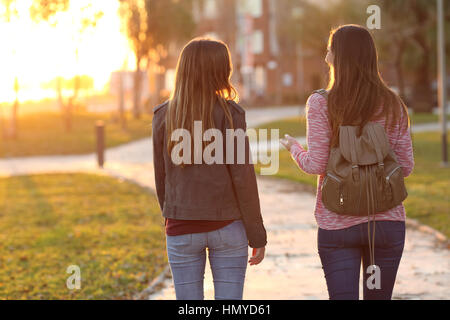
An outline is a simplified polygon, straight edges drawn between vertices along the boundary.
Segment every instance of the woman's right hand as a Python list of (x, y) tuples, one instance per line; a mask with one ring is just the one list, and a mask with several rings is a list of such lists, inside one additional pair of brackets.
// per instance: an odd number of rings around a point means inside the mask
[(265, 256), (265, 247), (261, 248), (253, 248), (252, 252), (252, 256), (249, 260), (250, 266), (257, 265), (262, 262)]
[(298, 143), (296, 139), (287, 134), (286, 134), (284, 138), (280, 139), (280, 143), (289, 151), (291, 151), (291, 148), (293, 145)]

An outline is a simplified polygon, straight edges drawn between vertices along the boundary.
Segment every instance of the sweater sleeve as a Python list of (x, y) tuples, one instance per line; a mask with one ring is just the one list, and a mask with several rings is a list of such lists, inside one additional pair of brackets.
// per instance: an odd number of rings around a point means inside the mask
[(292, 146), (291, 151), (291, 155), (301, 169), (305, 172), (309, 174), (323, 175), (325, 173), (328, 162), (331, 137), (331, 129), (328, 122), (328, 117), (326, 113), (326, 99), (316, 92), (309, 97), (306, 105), (307, 127), (307, 151), (298, 143)]
[(412, 141), (410, 128), (406, 129), (408, 125), (408, 120), (405, 116), (403, 112), (401, 114), (401, 118), (400, 122), (398, 138), (394, 147), (393, 150), (396, 155), (398, 163), (401, 165), (404, 175), (404, 177), (408, 177), (412, 173), (415, 163), (414, 161)]

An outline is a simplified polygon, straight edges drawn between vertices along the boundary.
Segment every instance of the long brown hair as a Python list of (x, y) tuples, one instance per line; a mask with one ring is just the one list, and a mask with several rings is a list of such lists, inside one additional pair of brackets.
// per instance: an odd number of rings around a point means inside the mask
[(238, 101), (238, 96), (237, 92), (230, 81), (232, 73), (232, 64), (229, 50), (226, 44), (220, 41), (203, 38), (196, 38), (189, 42), (183, 49), (178, 61), (175, 80), (175, 87), (170, 99), (166, 116), (166, 122), (168, 137), (167, 149), (170, 155), (176, 143), (171, 138), (173, 131), (177, 129), (187, 129), (193, 137), (194, 121), (202, 121), (203, 132), (207, 130), (215, 127), (213, 116), (214, 105), (218, 102), (223, 109), (228, 120), (230, 128), (233, 128), (233, 122), (231, 114), (226, 100), (231, 100)]
[[(363, 128), (368, 122), (379, 119), (386, 119), (386, 130), (393, 129), (398, 122), (402, 111), (406, 114), (407, 121), (404, 130), (408, 130), (410, 123), (407, 108), (401, 98), (389, 88), (383, 80), (379, 72), (377, 51), (372, 36), (368, 30), (358, 25), (345, 25), (332, 30), (329, 39), (328, 46), (334, 56), (334, 60), (330, 65), (330, 79), (327, 90), (329, 90), (328, 105), (329, 122), (332, 129), (331, 147), (339, 145), (339, 125), (350, 125), (359, 126), (359, 136)], [(381, 111), (377, 113), (379, 106)]]

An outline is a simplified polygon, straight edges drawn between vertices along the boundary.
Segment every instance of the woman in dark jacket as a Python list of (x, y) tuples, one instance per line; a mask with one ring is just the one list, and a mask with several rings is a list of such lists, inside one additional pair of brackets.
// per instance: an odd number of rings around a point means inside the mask
[(232, 66), (228, 47), (222, 42), (205, 39), (193, 39), (183, 50), (178, 62), (175, 87), (170, 100), (154, 109), (153, 130), (153, 154), (157, 195), (166, 223), (166, 233), (168, 257), (173, 277), (177, 299), (200, 300), (204, 298), (203, 285), (207, 247), (214, 281), (216, 299), (242, 299), (248, 255), (248, 246), (253, 247), (253, 255), (249, 261), (250, 265), (257, 265), (263, 260), (265, 252), (266, 234), (261, 214), (255, 173), (250, 158), (249, 144), (246, 135), (245, 111), (235, 102), (237, 94), (230, 82)]

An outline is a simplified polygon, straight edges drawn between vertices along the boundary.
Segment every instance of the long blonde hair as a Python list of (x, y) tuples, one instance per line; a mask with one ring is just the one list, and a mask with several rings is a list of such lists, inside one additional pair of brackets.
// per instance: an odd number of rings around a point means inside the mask
[(196, 38), (189, 42), (183, 49), (178, 61), (176, 72), (175, 87), (171, 95), (166, 115), (167, 137), (168, 138), (167, 149), (170, 155), (176, 143), (171, 138), (173, 131), (177, 129), (187, 129), (193, 137), (194, 121), (202, 121), (202, 127), (204, 133), (207, 130), (215, 127), (213, 115), (214, 106), (218, 103), (222, 107), (231, 129), (233, 126), (233, 120), (227, 102), (229, 100), (238, 101), (238, 96), (237, 92), (230, 81), (232, 73), (232, 64), (229, 50), (226, 44), (220, 41), (213, 40), (206, 38)]

